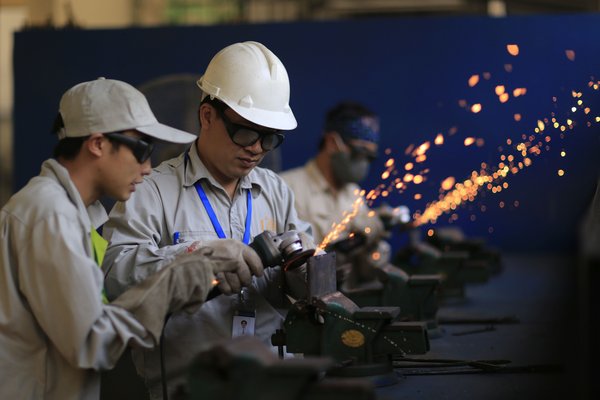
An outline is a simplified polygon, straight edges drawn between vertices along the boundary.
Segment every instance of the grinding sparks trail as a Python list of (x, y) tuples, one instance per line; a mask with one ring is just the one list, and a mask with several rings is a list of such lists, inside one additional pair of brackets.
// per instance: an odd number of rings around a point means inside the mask
[(332, 242), (338, 239), (340, 235), (344, 232), (349, 224), (354, 218), (358, 213), (365, 203), (365, 199), (364, 197), (365, 191), (361, 190), (360, 192), (356, 193), (357, 197), (354, 202), (351, 211), (343, 215), (342, 221), (333, 225), (331, 230), (325, 237), (322, 242), (318, 245), (316, 249), (315, 254), (323, 250)]
[[(532, 165), (532, 159), (549, 150), (552, 139), (550, 131), (556, 130), (560, 138), (564, 139), (566, 131), (573, 129), (575, 123), (570, 117), (561, 122), (553, 112), (550, 117), (537, 119), (530, 135), (523, 134), (519, 140), (506, 139), (506, 144), (515, 150), (515, 154), (501, 154), (499, 162), (495, 165), (481, 164), (480, 170), (474, 170), (467, 179), (459, 182), (452, 176), (445, 177), (440, 184), (440, 195), (438, 200), (428, 204), (423, 212), (415, 212), (412, 225), (419, 226), (428, 223), (435, 223), (441, 215), (452, 212), (465, 203), (474, 201), (478, 194), (485, 190), (494, 193), (501, 192), (509, 187), (507, 178)], [(427, 181), (430, 170), (426, 166), (429, 150), (445, 144), (457, 131), (457, 127), (453, 127), (445, 133), (437, 133), (433, 139), (417, 145), (412, 143), (405, 150), (404, 155), (410, 157), (410, 161), (400, 162), (391, 156), (391, 149), (386, 149), (385, 153), (388, 158), (381, 176), (382, 182), (372, 190), (359, 192), (351, 210), (342, 216), (342, 221), (333, 225), (331, 230), (317, 249), (324, 249), (346, 231), (349, 224), (365, 206), (371, 206), (376, 199), (388, 197), (392, 192), (404, 193), (410, 185), (417, 186)], [(503, 82), (492, 83), (489, 71), (469, 76), (467, 83), (469, 87), (492, 85), (492, 90), (500, 103), (507, 103), (527, 94), (528, 89), (520, 85), (511, 86)], [(575, 104), (568, 110), (575, 115), (588, 117), (587, 126), (590, 127), (592, 122), (600, 123), (600, 116), (592, 116), (590, 107), (584, 105), (582, 92), (571, 91)], [(484, 104), (480, 101), (469, 102), (463, 99), (457, 102), (460, 107), (473, 114), (483, 113), (490, 104)], [(462, 139), (464, 147), (476, 146), (481, 148), (484, 144), (484, 139), (466, 135)], [(516, 57), (522, 52), (517, 44), (508, 44), (505, 49), (511, 56)], [(588, 83), (590, 90), (599, 91), (600, 81), (591, 79)], [(526, 117), (521, 113), (513, 113), (512, 118), (516, 123), (521, 121)], [(565, 50), (566, 59), (575, 61), (575, 51)], [(567, 171), (558, 167), (554, 173), (560, 176), (565, 176)], [(513, 71), (513, 64), (504, 64), (505, 71), (509, 73)], [(423, 197), (421, 193), (415, 193), (412, 198), (419, 201)], [(453, 214), (451, 220), (458, 218), (457, 214)], [(562, 158), (566, 153), (563, 148), (561, 154)], [(471, 221), (476, 220), (475, 216), (471, 215)], [(500, 202), (500, 207), (504, 207), (504, 202)], [(518, 200), (513, 205), (518, 207)], [(555, 96), (552, 101), (558, 102)]]
[[(340, 222), (333, 224), (330, 231), (316, 248), (317, 252), (324, 249), (331, 243), (340, 238), (340, 235), (346, 231), (350, 223), (356, 216), (364, 206), (371, 206), (376, 199), (380, 197), (388, 197), (391, 192), (403, 193), (410, 185), (419, 185), (425, 182), (429, 169), (420, 167), (427, 160), (427, 153), (432, 147), (432, 141), (426, 141), (416, 146), (412, 144), (405, 149), (405, 155), (409, 156), (412, 160), (404, 163), (401, 167), (391, 155), (391, 149), (386, 149), (385, 154), (389, 157), (384, 164), (385, 169), (381, 174), (382, 183), (368, 192), (364, 190), (358, 191), (354, 194), (357, 196), (350, 211), (344, 213)], [(433, 141), (433, 145), (440, 147), (446, 142), (443, 133), (437, 133)], [(453, 136), (456, 132), (456, 128), (453, 127), (448, 131), (447, 136)], [(376, 218), (375, 212), (369, 213), (369, 217)], [(415, 199), (421, 199), (421, 194), (415, 194)]]
[[(523, 141), (519, 143), (514, 147), (518, 155), (501, 155), (499, 164), (492, 168), (483, 163), (479, 171), (473, 171), (470, 177), (461, 182), (454, 184), (450, 178), (446, 178), (441, 184), (442, 192), (439, 200), (428, 204), (425, 210), (421, 213), (414, 213), (414, 226), (419, 226), (428, 223), (435, 223), (441, 215), (453, 211), (463, 203), (472, 202), (483, 188), (497, 194), (508, 187), (508, 182), (503, 182), (510, 174), (514, 175), (532, 164), (532, 157), (540, 155), (543, 150), (550, 150), (548, 144), (552, 140), (551, 136), (545, 133), (549, 128), (558, 130), (562, 138), (565, 131), (573, 129), (574, 121), (568, 117), (563, 125), (554, 116), (538, 120), (534, 129), (535, 134), (522, 136)], [(572, 106), (570, 112), (575, 113), (582, 109), (586, 116), (592, 111), (583, 104), (581, 92), (572, 91), (572, 97), (576, 100), (577, 106)], [(600, 81), (589, 81), (588, 86), (596, 91), (600, 88)], [(566, 172), (562, 169), (557, 169), (557, 176), (564, 176)], [(600, 117), (594, 117), (595, 122), (600, 122)], [(511, 145), (513, 140), (508, 139), (506, 144)], [(565, 151), (561, 150), (561, 156), (567, 155)], [(501, 201), (500, 208), (505, 205)], [(518, 156), (522, 161), (516, 161)], [(587, 126), (592, 125), (589, 120)]]

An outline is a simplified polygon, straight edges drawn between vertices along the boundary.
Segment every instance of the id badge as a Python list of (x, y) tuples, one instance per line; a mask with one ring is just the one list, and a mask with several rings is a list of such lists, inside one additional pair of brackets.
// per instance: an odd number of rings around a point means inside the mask
[(255, 316), (245, 315), (236, 315), (233, 317), (232, 334), (233, 338), (241, 336), (254, 336), (255, 332)]
[(255, 336), (255, 323), (256, 319), (255, 306), (253, 299), (248, 288), (244, 287), (238, 295), (235, 308), (236, 310), (233, 317), (232, 326), (232, 338), (243, 336)]

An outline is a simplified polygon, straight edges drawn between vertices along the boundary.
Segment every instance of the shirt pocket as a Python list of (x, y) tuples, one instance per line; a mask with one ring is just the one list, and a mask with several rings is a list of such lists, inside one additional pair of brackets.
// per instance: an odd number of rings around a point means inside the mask
[(203, 242), (218, 239), (218, 237), (213, 230), (184, 230), (180, 231), (175, 231), (173, 235), (173, 244), (188, 243), (199, 241)]

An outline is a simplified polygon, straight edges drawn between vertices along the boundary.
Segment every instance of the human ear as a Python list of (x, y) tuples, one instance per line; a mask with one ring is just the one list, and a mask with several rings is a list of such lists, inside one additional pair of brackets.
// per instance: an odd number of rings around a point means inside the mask
[(91, 154), (97, 157), (101, 157), (103, 153), (105, 146), (105, 137), (101, 134), (92, 134), (89, 139), (84, 142), (87, 149)]
[(207, 103), (202, 103), (198, 111), (198, 117), (200, 122), (200, 126), (208, 128), (212, 122), (214, 122), (216, 115), (216, 111), (213, 106), (212, 106)]

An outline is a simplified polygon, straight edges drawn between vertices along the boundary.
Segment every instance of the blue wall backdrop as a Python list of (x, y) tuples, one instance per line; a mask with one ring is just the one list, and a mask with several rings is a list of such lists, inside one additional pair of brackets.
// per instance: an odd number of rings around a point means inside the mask
[[(280, 153), (283, 170), (300, 165), (316, 152), (324, 112), (341, 99), (359, 100), (381, 115), (383, 149), (389, 148), (399, 166), (411, 159), (403, 153), (408, 145), (432, 141), (439, 132), (445, 136), (445, 145), (433, 146), (421, 168), (429, 169), (426, 181), (383, 199), (391, 205), (407, 204), (413, 211), (422, 210), (428, 202), (437, 199), (440, 182), (449, 175), (461, 182), (483, 162), (496, 165), (501, 154), (509, 154), (508, 138), (518, 142), (523, 134), (552, 139), (538, 157), (532, 157), (532, 165), (507, 179), (508, 188), (499, 193), (484, 192), (473, 202), (457, 209), (453, 224), (462, 228), (468, 235), (485, 237), (492, 244), (506, 250), (536, 250), (569, 251), (576, 250), (578, 226), (595, 189), (600, 172), (600, 124), (594, 118), (600, 115), (600, 91), (589, 88), (589, 82), (600, 80), (600, 15), (563, 15), (493, 19), (481, 17), (405, 18), (279, 24), (108, 30), (30, 30), (15, 34), (15, 190), (39, 172), (39, 164), (50, 156), (57, 139), (48, 133), (62, 93), (74, 84), (101, 76), (124, 80), (136, 86), (170, 74), (192, 74), (199, 77), (215, 52), (236, 41), (256, 40), (268, 46), (286, 65), (291, 81), (291, 104), (300, 126), (288, 135)], [(562, 135), (547, 122), (543, 135), (534, 133), (538, 121), (554, 117), (563, 124), (569, 117), (575, 124)], [(382, 154), (364, 185), (367, 189), (378, 186), (386, 159)], [(511, 98), (503, 104), (495, 93), (496, 85), (504, 85)], [(465, 137), (483, 138), (484, 146), (463, 146)], [(572, 91), (582, 92), (583, 105), (571, 111), (575, 104)], [(423, 228), (449, 225), (450, 214)], [(520, 53), (514, 57), (507, 50), (507, 44), (518, 44)], [(482, 111), (475, 114), (468, 109), (474, 103), (482, 103)], [(513, 97), (514, 88), (527, 88), (525, 96)], [(476, 73), (481, 79), (473, 88), (467, 82)], [(402, 237), (393, 237), (394, 246), (402, 245)], [(521, 121), (515, 121), (514, 114), (521, 114)], [(557, 173), (560, 168), (566, 172), (561, 178)]]

